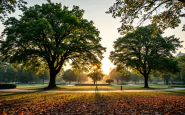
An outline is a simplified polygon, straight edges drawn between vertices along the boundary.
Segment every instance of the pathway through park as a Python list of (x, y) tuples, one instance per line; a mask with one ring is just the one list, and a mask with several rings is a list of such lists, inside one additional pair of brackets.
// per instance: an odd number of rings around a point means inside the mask
[(159, 92), (170, 91), (181, 90), (185, 90), (185, 88), (173, 88), (169, 89), (156, 89), (142, 90), (121, 90), (123, 91), (119, 90), (102, 90), (96, 91), (94, 90), (80, 91), (64, 90), (66, 91), (62, 90), (32, 90), (18, 89), (0, 89), (0, 92), (53, 92), (68, 93), (86, 93), (101, 92)]

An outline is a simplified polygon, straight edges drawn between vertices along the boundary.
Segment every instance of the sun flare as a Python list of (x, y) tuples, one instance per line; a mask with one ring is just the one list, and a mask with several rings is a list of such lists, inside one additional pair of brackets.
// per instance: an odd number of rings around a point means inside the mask
[(110, 70), (110, 68), (105, 66), (102, 66), (103, 73), (108, 75)]

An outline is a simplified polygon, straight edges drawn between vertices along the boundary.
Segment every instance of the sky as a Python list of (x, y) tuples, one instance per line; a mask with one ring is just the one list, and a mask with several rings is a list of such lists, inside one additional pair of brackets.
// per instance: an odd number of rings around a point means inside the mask
[[(117, 28), (119, 28), (121, 25), (120, 20), (119, 18), (115, 19), (110, 15), (112, 14), (107, 14), (104, 12), (108, 11), (109, 7), (113, 5), (113, 2), (114, 4), (116, 0), (50, 0), (53, 2), (57, 2), (57, 3), (61, 2), (62, 4), (63, 5), (68, 6), (70, 9), (74, 5), (81, 7), (79, 8), (85, 10), (84, 17), (84, 19), (91, 20), (93, 21), (95, 26), (100, 32), (100, 37), (102, 38), (101, 45), (107, 48), (105, 53), (104, 54), (104, 58), (102, 61), (102, 68), (104, 72), (104, 73), (108, 74), (110, 69), (111, 68), (116, 67), (110, 62), (109, 57), (110, 51), (114, 50), (113, 49), (113, 41), (115, 41), (118, 37), (122, 36), (118, 33)], [(176, 35), (174, 36), (181, 39), (179, 40), (185, 41), (185, 34), (184, 30), (182, 33), (182, 24), (180, 26), (174, 29), (169, 29), (165, 30), (164, 36)], [(32, 6), (36, 4), (37, 4), (41, 5), (42, 3), (46, 3), (46, 0), (24, 0), (28, 2), (27, 6)], [(16, 10), (16, 12), (10, 15), (19, 18), (19, 16), (17, 16), (21, 14), (21, 11)], [(3, 31), (4, 27), (0, 22), (0, 35), (2, 31)], [(180, 48), (177, 52), (177, 53), (180, 51), (184, 53), (185, 53), (185, 49), (184, 48)], [(183, 18), (182, 22), (184, 25), (185, 24), (185, 20)], [(185, 46), (185, 43), (182, 43), (183, 47)], [(65, 68), (69, 68), (69, 65), (68, 67)]]

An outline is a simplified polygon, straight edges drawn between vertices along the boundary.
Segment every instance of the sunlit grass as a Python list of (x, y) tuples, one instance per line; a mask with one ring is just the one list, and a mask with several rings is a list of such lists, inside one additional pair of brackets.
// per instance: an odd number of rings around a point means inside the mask
[[(57, 85), (57, 88), (54, 90), (93, 90), (97, 87), (95, 86), (83, 86), (67, 85)], [(42, 85), (44, 84), (17, 84), (17, 88), (20, 89), (35, 90), (41, 90), (47, 87), (49, 85), (47, 84)], [(140, 89), (145, 90), (145, 88), (143, 88), (144, 84), (130, 84), (128, 85), (122, 85), (122, 89), (125, 90), (130, 90), (128, 89), (134, 90), (138, 90)], [(101, 90), (119, 90), (121, 89), (121, 85), (111, 85), (109, 86), (98, 86), (98, 89)], [(163, 89), (170, 88), (166, 85), (160, 85), (150, 84), (149, 87), (150, 85), (150, 89)]]

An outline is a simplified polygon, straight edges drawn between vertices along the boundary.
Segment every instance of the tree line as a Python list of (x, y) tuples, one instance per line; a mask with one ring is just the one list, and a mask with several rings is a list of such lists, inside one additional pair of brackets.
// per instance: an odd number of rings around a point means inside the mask
[[(34, 68), (34, 71), (38, 71), (45, 70), (49, 72), (49, 83), (48, 88), (56, 87), (56, 82), (57, 76), (66, 64), (69, 63), (74, 68), (84, 69), (89, 71), (89, 76), (93, 78), (94, 83), (98, 80), (102, 78), (101, 70), (94, 71), (89, 68), (93, 66), (101, 67), (101, 61), (103, 58), (103, 54), (107, 49), (99, 43), (102, 39), (99, 35), (99, 31), (94, 25), (93, 21), (90, 21), (83, 18), (84, 10), (79, 8), (77, 5), (70, 9), (66, 6), (64, 6), (60, 3), (54, 3), (49, 0), (45, 4), (26, 7), (26, 3), (22, 0), (1, 0), (2, 9), (0, 9), (1, 18), (5, 28), (1, 35), (5, 37), (0, 39), (0, 50), (2, 57), (2, 61), (10, 63), (17, 67), (21, 65), (26, 69)], [(174, 58), (173, 53), (175, 53), (177, 49), (182, 47), (180, 39), (173, 36), (162, 37), (163, 31), (168, 28), (173, 28), (178, 27), (181, 22), (180, 18), (185, 17), (185, 13), (181, 12), (184, 7), (185, 2), (182, 0), (170, 0), (150, 1), (146, 0), (134, 1), (116, 0), (116, 3), (110, 7), (107, 13), (112, 14), (112, 18), (120, 17), (122, 23), (118, 31), (122, 36), (114, 41), (114, 49), (110, 54), (110, 59), (117, 67), (120, 71), (126, 68), (137, 75), (142, 75), (144, 80), (144, 87), (148, 88), (149, 75), (159, 72), (165, 80), (167, 85), (170, 77), (178, 73), (181, 78), (184, 78), (184, 61), (183, 57), (178, 60)], [(7, 17), (7, 13), (14, 12), (17, 6), (23, 13), (19, 20), (14, 17)], [(138, 18), (140, 18), (140, 24), (136, 28), (131, 24)], [(151, 20), (151, 24), (146, 26), (142, 26), (143, 22), (149, 19)], [(120, 76), (129, 76), (126, 71)], [(158, 9), (164, 8), (162, 12), (158, 12)]]

